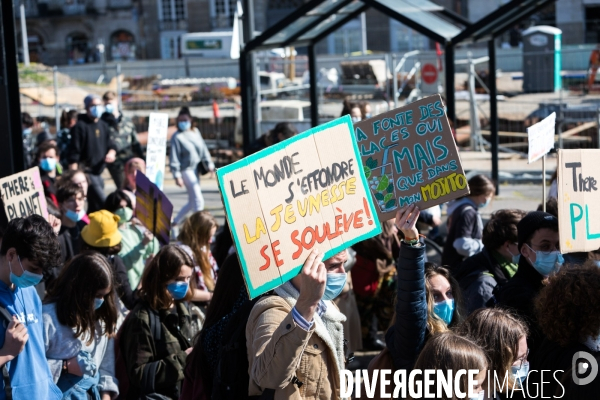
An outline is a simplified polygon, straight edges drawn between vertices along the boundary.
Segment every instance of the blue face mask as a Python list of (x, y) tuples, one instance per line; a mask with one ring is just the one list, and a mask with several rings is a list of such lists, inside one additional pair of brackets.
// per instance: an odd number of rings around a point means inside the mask
[(114, 111), (114, 105), (111, 103), (107, 103), (109, 104), (106, 104), (105, 108), (105, 112), (108, 113), (112, 114)]
[(188, 291), (189, 287), (189, 283), (185, 282), (177, 281), (167, 285), (167, 289), (173, 298), (175, 300), (179, 300), (183, 299), (186, 295)]
[(90, 108), (90, 114), (95, 118), (100, 118), (100, 117), (104, 112), (104, 107), (100, 105), (95, 105)]
[(344, 288), (346, 283), (347, 275), (346, 273), (328, 273), (327, 278), (325, 291), (322, 300), (332, 300), (340, 294)]
[(45, 171), (49, 172), (54, 170), (56, 167), (56, 159), (54, 158), (45, 158), (40, 161), (40, 168)]
[(23, 134), (24, 136), (28, 136), (31, 135), (32, 131), (32, 128), (27, 128), (23, 130)]
[(523, 386), (527, 378), (529, 370), (529, 362), (525, 361), (520, 368), (516, 366), (512, 366), (511, 368), (511, 372), (514, 380), (521, 383), (519, 383), (519, 384), (522, 389)]
[(485, 396), (485, 392), (484, 391), (480, 391), (476, 397), (473, 397), (468, 400), (484, 400)]
[(518, 265), (519, 263), (520, 258), (520, 254), (518, 253), (515, 255), (513, 255), (511, 251), (507, 248), (507, 250), (512, 257), (512, 263)]
[(434, 304), (434, 313), (448, 325), (452, 322), (453, 315), (454, 309), (454, 299), (451, 299)]
[(527, 245), (530, 249), (536, 253), (536, 261), (532, 263), (530, 259), (529, 260), (533, 267), (543, 276), (547, 276), (564, 263), (564, 259), (562, 255), (559, 251), (553, 251), (547, 254), (540, 251), (536, 251), (532, 249), (529, 245)]
[(9, 261), (10, 277), (10, 281), (16, 286), (20, 288), (24, 288), (37, 285), (43, 278), (43, 274), (35, 274), (25, 270), (22, 265), (19, 256), (18, 258), (19, 264), (23, 272), (21, 276), (16, 276), (12, 271), (12, 267)]
[(94, 301), (94, 309), (96, 310), (100, 308), (104, 302), (104, 298), (95, 298)]
[(180, 121), (179, 120), (178, 125), (179, 130), (183, 132), (191, 129), (191, 121)]
[(483, 203), (478, 204), (479, 209), (480, 208), (483, 208), (487, 206), (488, 205), (489, 205), (491, 198), (487, 198), (485, 202)]
[(68, 210), (65, 212), (65, 216), (71, 220), (71, 221), (76, 222), (80, 221), (85, 215), (85, 210), (82, 210), (78, 213), (74, 211), (70, 210)]

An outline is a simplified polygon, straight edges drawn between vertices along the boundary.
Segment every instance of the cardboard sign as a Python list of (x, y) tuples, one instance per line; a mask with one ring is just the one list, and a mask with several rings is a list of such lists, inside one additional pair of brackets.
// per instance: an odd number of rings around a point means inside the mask
[(529, 149), (528, 156), (528, 164), (538, 160), (548, 153), (552, 149), (554, 148), (554, 142), (556, 114), (553, 112), (552, 114), (536, 124), (528, 128), (527, 127)]
[(355, 124), (355, 132), (370, 190), (377, 205), (377, 212), (380, 220), (388, 220), (394, 217), (399, 207), (415, 203), (422, 210), (468, 194), (469, 190), (453, 136), (444, 109), (441, 97), (439, 94), (421, 100)]
[(151, 182), (155, 184), (158, 188), (162, 190), (163, 186), (165, 171), (168, 121), (168, 115), (164, 113), (151, 113), (149, 119), (148, 140), (146, 154), (146, 175)]
[(48, 217), (47, 205), (39, 170), (37, 166), (16, 174), (0, 179), (0, 184), (1, 196), (8, 221), (18, 218), (23, 218), (35, 214), (42, 215), (47, 221)]
[(575, 150), (558, 150), (558, 206), (560, 249), (562, 253), (586, 252), (600, 249), (600, 162), (600, 150), (594, 149), (579, 149)]
[(377, 235), (381, 230), (368, 189), (354, 136), (350, 118), (346, 116), (303, 133), (218, 170), (217, 175), (228, 220), (250, 298), (254, 298), (285, 283), (298, 274), (311, 250), (316, 247), (329, 258), (357, 242)]
[(173, 208), (172, 204), (164, 193), (142, 173), (139, 170), (136, 175), (136, 199), (135, 216), (139, 219), (143, 226), (150, 230), (161, 243), (168, 244), (170, 239), (171, 219)]

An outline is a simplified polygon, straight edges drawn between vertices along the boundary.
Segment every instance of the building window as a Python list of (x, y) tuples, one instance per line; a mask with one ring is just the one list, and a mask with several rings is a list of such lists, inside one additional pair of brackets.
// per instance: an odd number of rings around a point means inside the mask
[(128, 61), (135, 60), (135, 47), (134, 36), (129, 32), (121, 30), (114, 32), (111, 36), (111, 60)]
[(179, 21), (187, 19), (186, 10), (186, 0), (159, 0), (159, 17), (160, 21)]
[(211, 0), (211, 24), (213, 29), (230, 29), (233, 25), (233, 21), (235, 14), (237, 4), (237, 0)]

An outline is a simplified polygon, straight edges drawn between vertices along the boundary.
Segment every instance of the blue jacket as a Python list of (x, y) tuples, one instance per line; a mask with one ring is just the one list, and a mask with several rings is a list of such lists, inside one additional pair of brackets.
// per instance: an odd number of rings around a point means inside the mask
[(409, 372), (413, 369), (416, 360), (424, 345), (427, 331), (427, 307), (424, 271), (425, 267), (425, 246), (419, 247), (412, 247), (402, 243), (398, 260), (396, 265), (397, 271), (397, 287), (396, 318), (393, 326), (389, 328), (386, 334), (386, 345), (391, 354), (395, 370), (403, 369)]
[[(7, 364), (11, 380), (13, 399), (17, 400), (26, 399), (35, 399), (58, 400), (62, 398), (62, 391), (54, 384), (46, 357), (44, 345), (44, 331), (41, 301), (34, 287), (22, 289), (18, 288), (13, 292), (4, 282), (0, 281), (0, 305), (6, 308), (11, 315), (16, 315), (27, 327), (29, 338), (22, 352), (14, 359)], [(6, 326), (0, 322), (0, 348), (4, 346)], [(6, 398), (4, 383), (0, 378), (0, 400)]]

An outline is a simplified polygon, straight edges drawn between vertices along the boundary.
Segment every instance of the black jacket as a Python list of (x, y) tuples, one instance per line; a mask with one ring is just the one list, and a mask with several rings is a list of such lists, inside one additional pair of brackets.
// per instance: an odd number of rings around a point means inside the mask
[[(569, 381), (566, 382), (572, 382), (572, 376), (565, 376), (566, 374), (571, 375), (571, 370), (575, 353), (582, 351), (590, 354), (595, 358), (600, 356), (600, 352), (595, 352), (579, 342), (563, 347), (548, 339), (544, 338), (534, 357), (529, 356), (530, 362), (530, 371), (552, 370), (552, 374), (545, 372), (543, 382), (543, 389), (544, 396), (551, 396), (556, 395), (558, 399), (563, 393), (564, 389), (561, 389), (557, 381), (562, 381), (563, 377)], [(537, 382), (542, 383), (540, 372), (533, 372), (530, 376), (531, 382)], [(542, 389), (538, 387), (536, 390), (541, 391)], [(564, 372), (555, 372), (560, 370)]]
[(116, 285), (116, 292), (118, 296), (128, 310), (132, 310), (136, 305), (138, 301), (137, 291), (133, 291), (128, 278), (126, 266), (120, 256), (116, 255), (108, 257), (113, 267), (114, 278)]
[(476, 209), (472, 202), (468, 201), (456, 208), (452, 213), (449, 219), (450, 224), (447, 238), (443, 248), (442, 265), (447, 266), (451, 271), (454, 274), (458, 266), (466, 257), (458, 253), (454, 246), (455, 240), (463, 237), (482, 240), (482, 227), (480, 222), (480, 218)]
[(484, 308), (493, 295), (493, 291), (497, 284), (503, 285), (507, 283), (509, 279), (507, 272), (502, 268), (487, 248), (484, 248), (481, 252), (466, 259), (459, 265), (454, 275), (458, 281), (463, 294), (468, 315), (480, 308)]
[(100, 175), (106, 167), (105, 159), (106, 155), (110, 149), (116, 150), (116, 146), (111, 140), (109, 127), (102, 119), (95, 122), (86, 115), (80, 115), (79, 119), (75, 126), (70, 130), (71, 138), (68, 149), (68, 158), (69, 164), (78, 163), (88, 172), (94, 175)]
[(534, 355), (541, 342), (541, 334), (537, 325), (534, 312), (534, 299), (539, 293), (543, 286), (544, 276), (537, 272), (525, 257), (521, 256), (516, 274), (504, 285), (495, 291), (494, 296), (498, 306), (511, 309), (524, 319), (528, 325), (530, 330), (530, 334), (528, 338), (528, 343), (531, 355)]
[(398, 260), (396, 265), (397, 271), (397, 290), (396, 317), (394, 325), (389, 328), (385, 337), (386, 345), (390, 352), (395, 369), (412, 370), (415, 362), (425, 343), (427, 332), (427, 304), (425, 290), (424, 266), (425, 246), (419, 247), (412, 247), (402, 243)]

